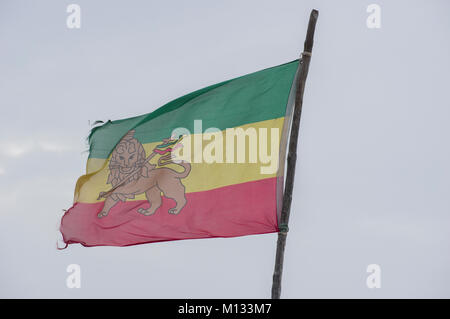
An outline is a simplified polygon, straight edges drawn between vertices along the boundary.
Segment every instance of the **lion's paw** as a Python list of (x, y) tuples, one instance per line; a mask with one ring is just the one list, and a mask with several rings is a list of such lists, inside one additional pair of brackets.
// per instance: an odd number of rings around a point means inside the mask
[(109, 214), (106, 212), (102, 211), (96, 216), (99, 218), (105, 217)]
[(156, 212), (152, 212), (149, 210), (141, 208), (139, 208), (138, 211), (138, 213), (142, 214), (146, 216), (149, 216), (154, 214)]
[(174, 215), (180, 214), (178, 213), (181, 211), (175, 208), (172, 208), (168, 210), (168, 213)]

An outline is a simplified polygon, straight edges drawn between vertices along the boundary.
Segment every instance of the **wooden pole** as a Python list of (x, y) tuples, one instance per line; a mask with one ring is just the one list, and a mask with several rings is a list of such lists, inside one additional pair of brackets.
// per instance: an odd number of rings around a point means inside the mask
[(274, 274), (273, 273), (272, 299), (279, 299), (281, 294), (281, 285), (284, 256), (288, 227), (294, 180), (297, 154), (297, 148), (300, 122), (303, 100), (303, 95), (311, 57), (315, 27), (318, 17), (319, 12), (316, 10), (312, 10), (309, 21), (306, 37), (304, 44), (304, 51), (300, 59), (299, 72), (295, 98), (295, 104), (289, 142), (289, 151), (287, 159), (287, 168), (282, 210), (280, 218)]

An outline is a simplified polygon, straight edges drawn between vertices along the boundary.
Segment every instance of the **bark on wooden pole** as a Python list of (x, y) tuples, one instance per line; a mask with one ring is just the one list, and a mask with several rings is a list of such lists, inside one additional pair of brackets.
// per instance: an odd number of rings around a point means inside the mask
[(301, 56), (298, 79), (295, 98), (295, 104), (289, 142), (289, 150), (287, 160), (287, 168), (281, 215), (280, 217), (278, 238), (272, 289), (272, 299), (279, 299), (281, 294), (281, 284), (283, 267), (284, 255), (290, 212), (297, 154), (297, 148), (300, 122), (303, 100), (303, 95), (311, 57), (315, 27), (319, 13), (316, 9), (311, 11), (306, 37), (304, 44), (304, 50)]

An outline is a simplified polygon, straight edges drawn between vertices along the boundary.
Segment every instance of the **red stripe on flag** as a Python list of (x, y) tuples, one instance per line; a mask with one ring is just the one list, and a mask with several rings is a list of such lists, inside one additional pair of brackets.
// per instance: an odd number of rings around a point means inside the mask
[(148, 216), (141, 215), (137, 212), (138, 208), (148, 208), (150, 204), (146, 201), (134, 201), (120, 202), (112, 208), (108, 216), (100, 219), (96, 216), (103, 207), (103, 202), (90, 204), (86, 203), (77, 203), (65, 213), (62, 219), (60, 229), (65, 242), (69, 244), (80, 243), (85, 246), (99, 246), (103, 245), (124, 246), (163, 241), (200, 238), (229, 237), (277, 232), (276, 201), (276, 177), (250, 182), (228, 186), (206, 191), (186, 194), (187, 204), (178, 215), (169, 214), (168, 209), (175, 206), (175, 202), (170, 199), (163, 197), (163, 203), (154, 215)]

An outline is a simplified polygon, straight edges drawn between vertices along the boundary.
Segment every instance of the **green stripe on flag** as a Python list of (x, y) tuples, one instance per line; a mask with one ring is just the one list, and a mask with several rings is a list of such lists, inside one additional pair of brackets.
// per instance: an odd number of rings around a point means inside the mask
[(169, 138), (174, 128), (183, 127), (194, 133), (194, 120), (202, 120), (203, 130), (212, 127), (222, 130), (255, 122), (278, 118), (285, 115), (287, 102), (292, 83), (298, 66), (298, 59), (289, 63), (270, 68), (217, 84), (202, 89), (191, 93), (170, 102), (151, 113), (131, 118), (113, 121), (109, 121), (103, 125), (93, 129), (89, 137), (90, 151), (89, 158), (107, 158), (121, 138), (131, 129), (135, 129), (135, 137), (142, 143), (161, 141), (165, 138)]

